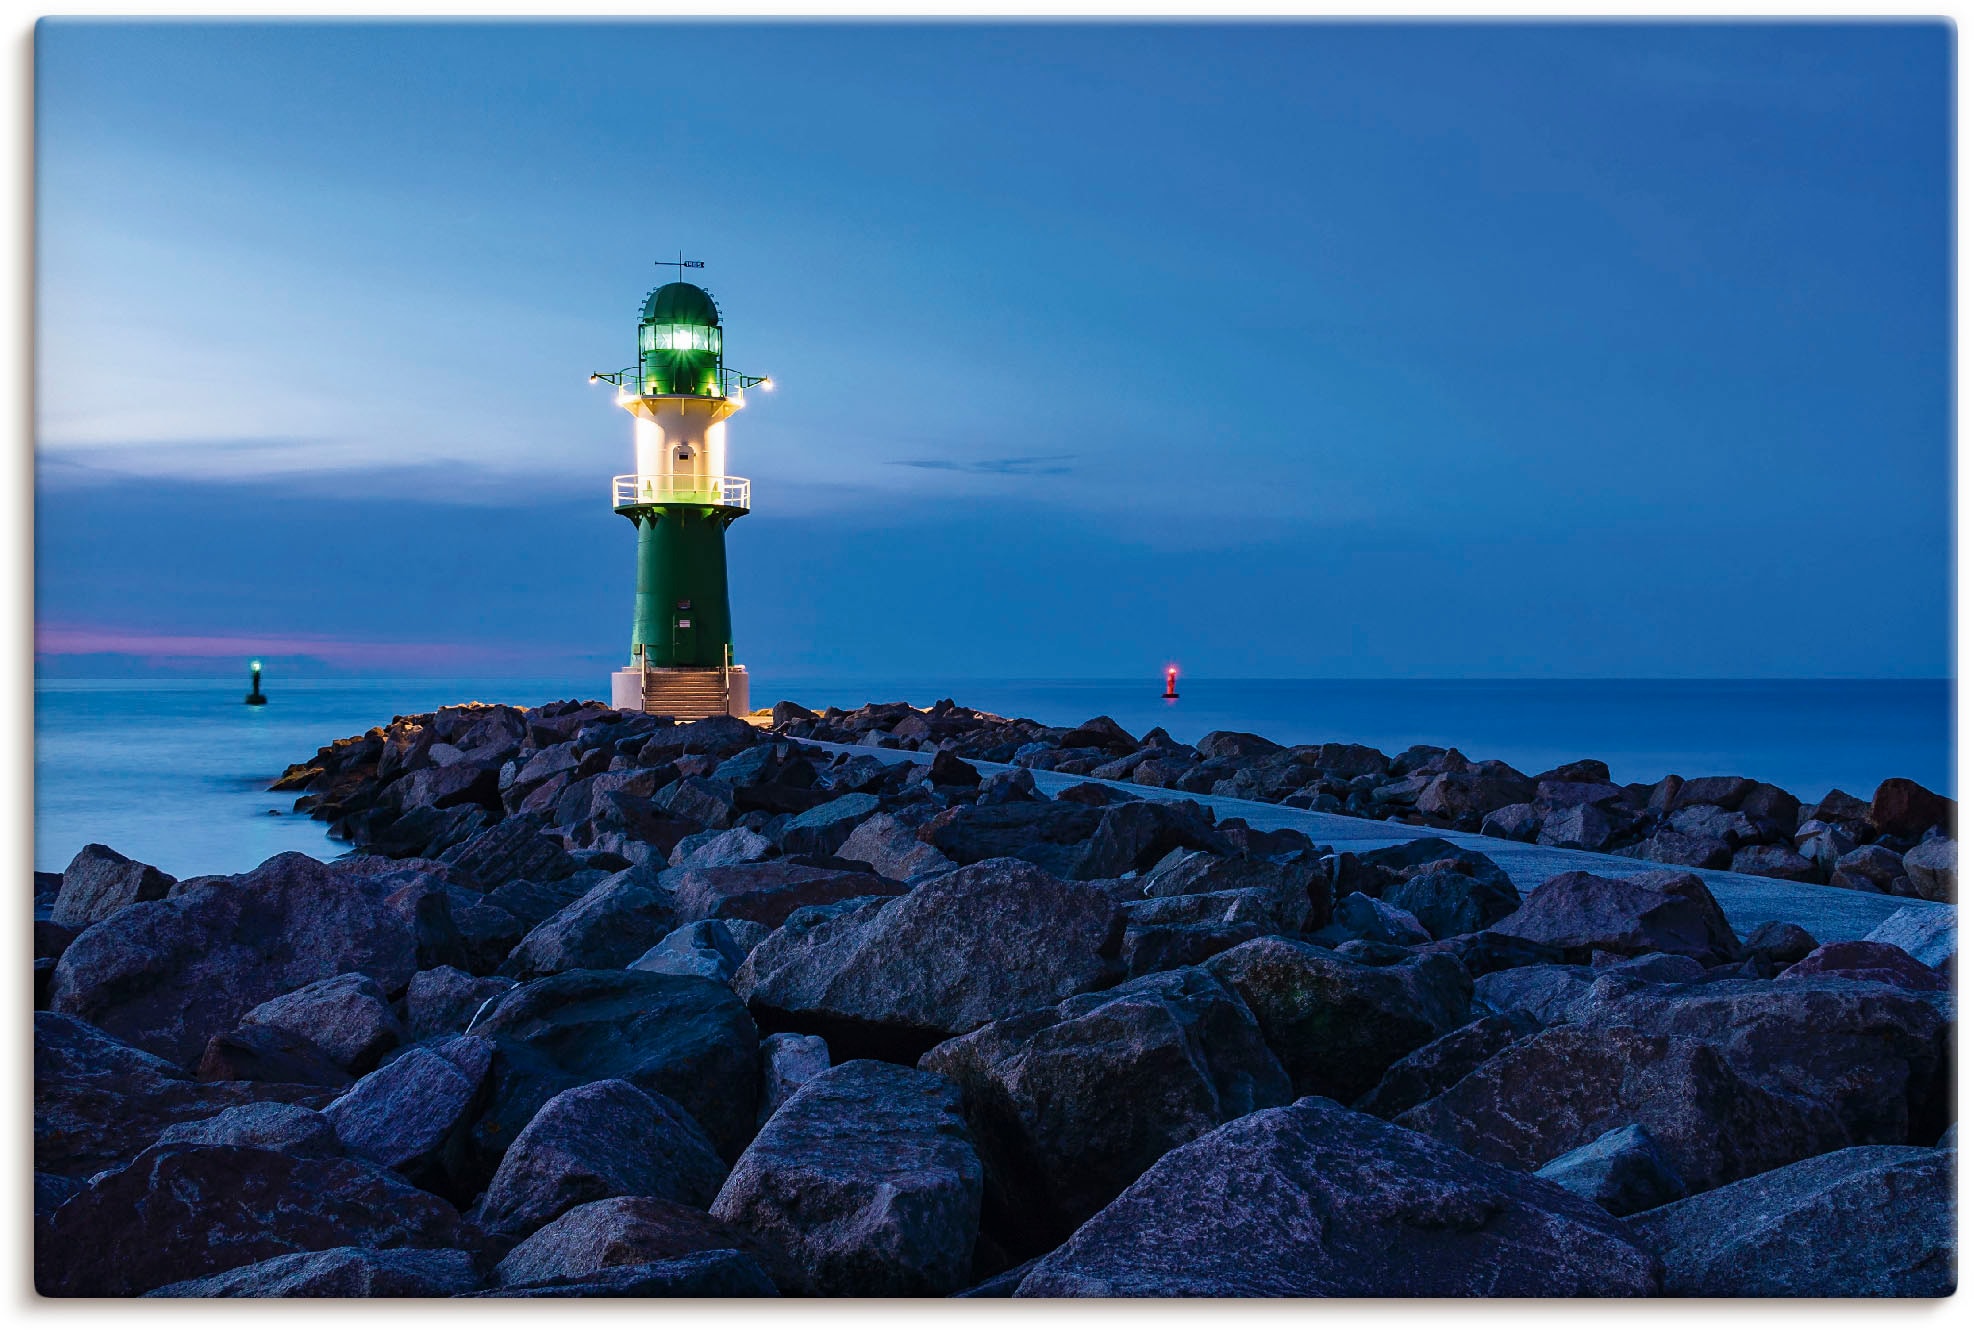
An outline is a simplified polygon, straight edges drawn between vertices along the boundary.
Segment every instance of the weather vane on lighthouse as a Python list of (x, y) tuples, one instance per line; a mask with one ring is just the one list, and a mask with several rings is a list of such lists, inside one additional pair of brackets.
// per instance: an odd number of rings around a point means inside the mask
[(637, 566), (630, 664), (612, 675), (612, 706), (691, 720), (719, 714), (743, 715), (750, 708), (746, 669), (734, 662), (725, 547), (725, 529), (750, 510), (750, 482), (727, 473), (727, 420), (744, 406), (747, 387), (773, 388), (769, 378), (741, 374), (725, 367), (720, 311), (709, 292), (682, 279), (685, 270), (705, 263), (679, 259), (658, 264), (678, 268), (681, 278), (650, 291), (643, 304), (638, 329), (638, 362), (628, 369), (589, 376), (617, 386), (615, 402), (634, 417), (635, 472), (612, 479), (612, 507), (637, 529)]

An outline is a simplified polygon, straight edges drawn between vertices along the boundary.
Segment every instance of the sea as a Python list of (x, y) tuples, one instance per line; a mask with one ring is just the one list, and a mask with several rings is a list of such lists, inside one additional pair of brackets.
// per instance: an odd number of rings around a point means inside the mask
[[(1769, 781), (1811, 800), (1835, 788), (1868, 798), (1880, 780), (1901, 775), (1942, 793), (1954, 794), (1954, 684), (1944, 680), (1181, 680), (1177, 700), (1162, 699), (1163, 680), (1063, 680), (808, 678), (763, 674), (752, 681), (756, 706), (787, 698), (813, 708), (904, 700), (923, 706), (943, 697), (990, 712), (1066, 726), (1106, 714), (1137, 735), (1159, 726), (1183, 742), (1213, 730), (1246, 730), (1286, 743), (1357, 742), (1393, 753), (1420, 742), (1455, 747), (1472, 759), (1499, 758), (1530, 774), (1581, 757), (1602, 758), (1620, 783), (1728, 773)], [(243, 871), (284, 850), (331, 858), (347, 849), (267, 784), (326, 743), (408, 714), (469, 700), (525, 704), (598, 695), (600, 680), (584, 679), (336, 679), (267, 681), (268, 706), (245, 707), (240, 679), (39, 680), (35, 689), (35, 869), (58, 872), (86, 843), (98, 842), (178, 876)]]

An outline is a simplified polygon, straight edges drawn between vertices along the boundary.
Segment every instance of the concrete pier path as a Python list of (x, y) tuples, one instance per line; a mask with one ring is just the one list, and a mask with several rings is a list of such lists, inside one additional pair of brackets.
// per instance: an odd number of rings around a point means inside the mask
[[(1544, 846), (1455, 831), (1299, 809), (1271, 803), (1177, 791), (1037, 770), (1032, 773), (1038, 790), (1053, 795), (1070, 786), (1086, 782), (1107, 785), (1148, 799), (1191, 800), (1211, 808), (1217, 819), (1238, 817), (1257, 830), (1292, 828), (1339, 852), (1362, 852), (1433, 836), (1481, 852), (1497, 863), (1524, 894), (1550, 877), (1574, 869), (1614, 877), (1679, 866), (1609, 854)], [(1862, 938), (1900, 908), (1954, 913), (1956, 906), (1718, 870), (1690, 869), (1705, 881), (1737, 933), (1742, 936), (1765, 921), (1798, 923), (1820, 942)], [(834, 752), (867, 754), (888, 762), (930, 762), (930, 752), (794, 739), (808, 747)], [(966, 759), (982, 772), (1016, 769), (1011, 766)]]

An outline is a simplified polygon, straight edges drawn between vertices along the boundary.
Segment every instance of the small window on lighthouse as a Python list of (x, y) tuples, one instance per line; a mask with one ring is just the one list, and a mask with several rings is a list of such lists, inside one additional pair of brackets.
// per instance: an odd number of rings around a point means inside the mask
[(692, 451), (688, 448), (680, 448), (677, 453), (677, 460), (683, 462), (688, 462), (692, 459), (693, 455)]

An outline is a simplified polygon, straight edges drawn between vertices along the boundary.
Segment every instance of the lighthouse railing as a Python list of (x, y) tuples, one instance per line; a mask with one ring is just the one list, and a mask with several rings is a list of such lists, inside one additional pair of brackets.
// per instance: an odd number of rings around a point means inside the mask
[(749, 479), (729, 476), (653, 475), (621, 475), (612, 478), (612, 507), (617, 508), (670, 503), (689, 504), (693, 503), (745, 510), (750, 508), (751, 488)]

